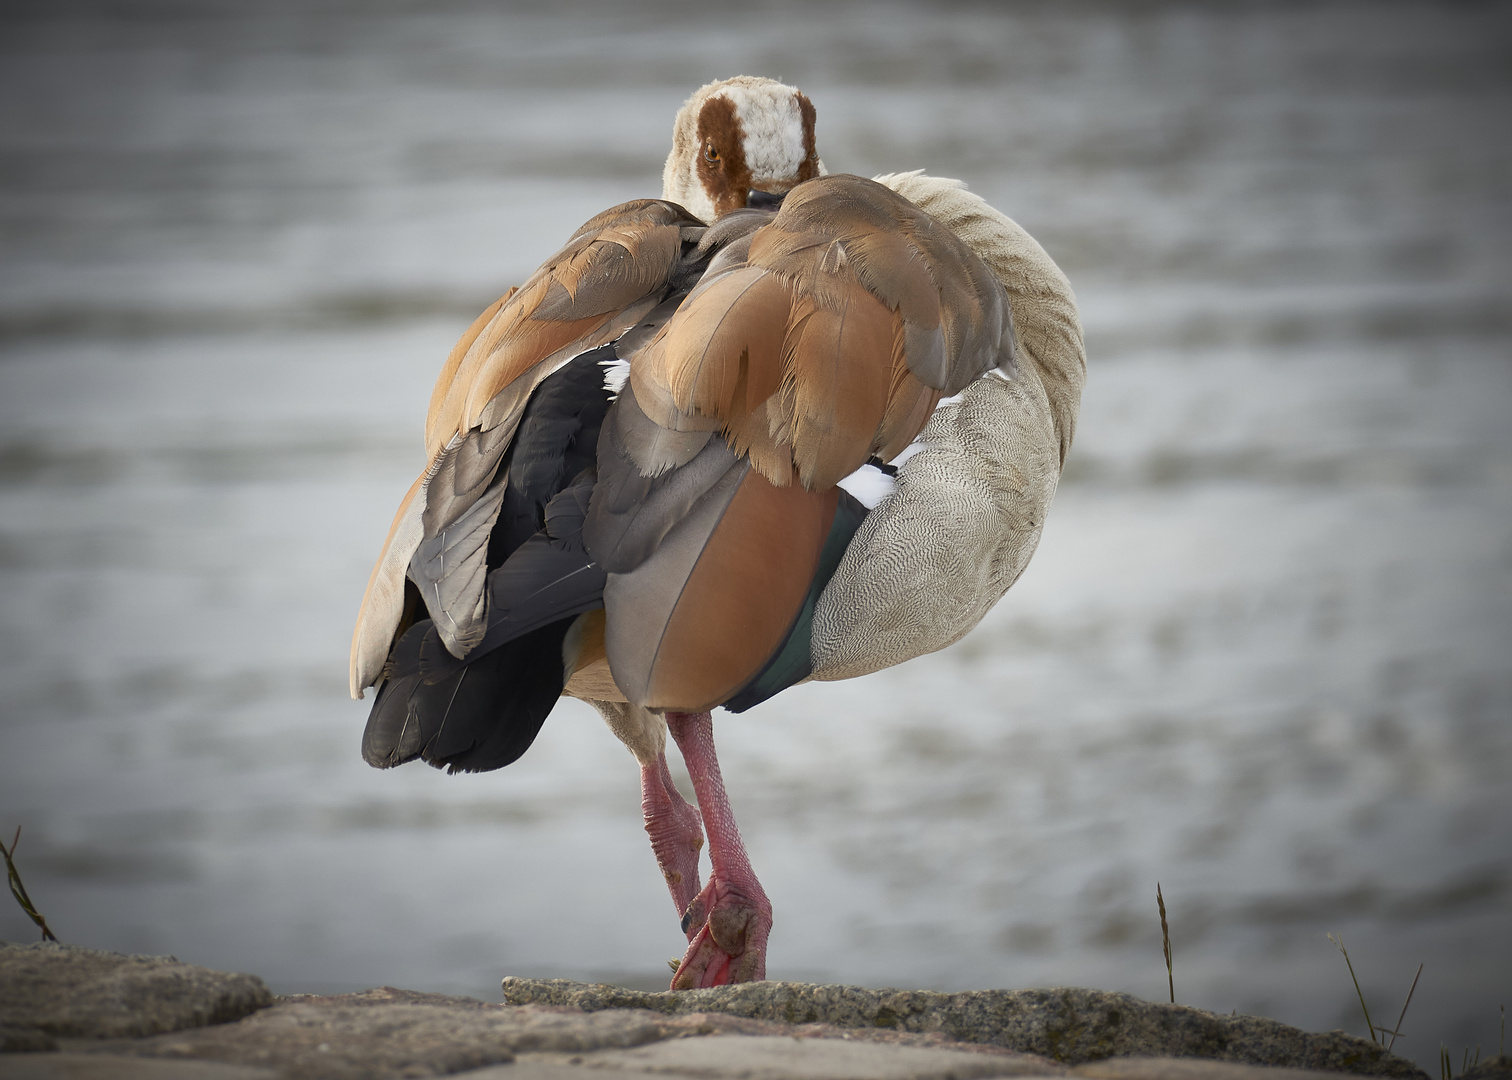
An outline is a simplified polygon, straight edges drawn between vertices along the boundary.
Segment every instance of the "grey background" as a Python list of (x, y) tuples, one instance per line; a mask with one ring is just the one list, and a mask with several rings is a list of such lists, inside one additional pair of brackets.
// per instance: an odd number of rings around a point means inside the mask
[[(367, 770), (356, 753), (366, 707), (344, 697), (349, 626), (394, 505), (420, 466), (423, 407), (440, 360), (472, 316), (599, 209), (657, 191), (674, 109), (701, 82), (739, 72), (773, 74), (809, 91), (828, 167), (865, 174), (916, 167), (961, 178), (1035, 234), (1072, 277), (1082, 304), (1092, 365), (1076, 445), (1036, 561), (1008, 598), (959, 646), (861, 681), (799, 688), (716, 727), (733, 801), (778, 913), (769, 960), (773, 977), (946, 988), (1079, 984), (1165, 997), (1154, 885), (1170, 906), (1179, 1000), (1364, 1033), (1348, 972), (1324, 933), (1342, 933), (1378, 1022), (1393, 1022), (1418, 962), (1427, 965), (1398, 1047), (1434, 1071), (1439, 1044), (1495, 1050), (1499, 1003), (1512, 1000), (1512, 213), (1512, 28), (1504, 5), (638, 5), (202, 3), (6, 5), (0, 52), (0, 831), (25, 825), (19, 856), (32, 892), (65, 940), (257, 972), (285, 992), (391, 984), (493, 997), (504, 973), (661, 983), (682, 939), (640, 827), (634, 763), (589, 710), (565, 702), (521, 763), (485, 777)], [(6, 903), (0, 937), (28, 941), (32, 928)]]

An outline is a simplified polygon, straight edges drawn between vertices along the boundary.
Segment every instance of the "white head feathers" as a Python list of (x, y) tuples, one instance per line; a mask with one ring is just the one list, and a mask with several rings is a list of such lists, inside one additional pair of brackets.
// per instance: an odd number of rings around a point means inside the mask
[(793, 87), (762, 77), (741, 76), (708, 84), (695, 92), (679, 110), (674, 124), (673, 147), (663, 171), (663, 198), (679, 203), (706, 222), (745, 205), (752, 190), (783, 194), (797, 183), (826, 172), (814, 146), (814, 108), (805, 95)]

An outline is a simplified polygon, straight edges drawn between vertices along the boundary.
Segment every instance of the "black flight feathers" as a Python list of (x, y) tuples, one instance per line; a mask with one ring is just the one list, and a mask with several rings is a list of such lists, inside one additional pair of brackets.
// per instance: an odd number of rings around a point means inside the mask
[(394, 645), (363, 738), (363, 758), (377, 767), (389, 767), (417, 758), (452, 771), (485, 771), (512, 763), (529, 747), (566, 683), (561, 645), (575, 616), (601, 606), (605, 574), (588, 556), (582, 541), (582, 526), (593, 488), (599, 430), (611, 401), (603, 387), (601, 362), (616, 358), (611, 344), (579, 355), (541, 383), (527, 404), (500, 471), (504, 486), (499, 512), (488, 538), (487, 628), (481, 642), (460, 660), (446, 650), (431, 618), (417, 620)]
[[(492, 770), (510, 764), (521, 756), (533, 741), (562, 690), (562, 643), (572, 620), (566, 618), (473, 659), (453, 675), (429, 685), (417, 674), (387, 678), (380, 687), (362, 740), (362, 756), (371, 765), (385, 769), (419, 757), (435, 767), (455, 772)], [(411, 627), (394, 647), (393, 658), (405, 658), (432, 627), (428, 619)]]

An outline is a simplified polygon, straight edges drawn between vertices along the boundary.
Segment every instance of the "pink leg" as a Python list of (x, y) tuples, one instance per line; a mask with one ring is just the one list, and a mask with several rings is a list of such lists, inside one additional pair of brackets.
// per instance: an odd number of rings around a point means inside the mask
[(700, 893), (699, 855), (704, 839), (698, 811), (684, 800), (673, 782), (664, 754), (658, 754), (654, 763), (642, 765), (642, 806), (646, 827), (658, 863), (680, 916), (685, 915)]
[(712, 719), (709, 713), (686, 714), (667, 712), (668, 729), (684, 756), (708, 834), (712, 871), (710, 881), (687, 911), (683, 928), (690, 933), (690, 946), (671, 984), (675, 990), (765, 979), (765, 949), (772, 922), (772, 907), (751, 867), (723, 786), (712, 737)]

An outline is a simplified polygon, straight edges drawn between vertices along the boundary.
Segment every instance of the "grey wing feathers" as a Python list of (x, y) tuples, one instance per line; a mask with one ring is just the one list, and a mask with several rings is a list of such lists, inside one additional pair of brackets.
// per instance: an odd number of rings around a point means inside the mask
[[(723, 439), (711, 437), (711, 432), (674, 433), (651, 422), (640, 409), (629, 383), (608, 415), (600, 439), (598, 462), (600, 484), (595, 491), (584, 530), (585, 541), (596, 562), (611, 573), (625, 573), (642, 564), (653, 553), (669, 531), (731, 471), (749, 467)], [(677, 456), (682, 467), (653, 471), (645, 462), (664, 462), (667, 452), (664, 443), (680, 439)]]
[[(423, 491), (422, 538), (407, 567), (446, 647), (455, 657), (465, 657), (480, 644), (488, 630), (488, 537), (498, 514), (508, 478), (498, 473), (533, 390), (603, 336), (617, 336), (628, 327), (648, 334), (676, 309), (663, 303), (664, 292), (691, 287), (689, 257), (668, 260), (666, 248), (681, 245), (693, 256), (705, 231), (701, 226), (678, 226), (651, 233), (634, 252), (616, 242), (601, 243), (599, 253), (579, 277), (547, 282), (538, 303), (527, 315), (534, 322), (574, 322), (605, 315), (611, 320), (593, 336), (552, 354), (499, 390), (479, 412), (477, 426), (455, 436), (443, 450)], [(669, 225), (678, 225), (676, 213), (668, 212)]]
[[(487, 574), (488, 613), (475, 649), (480, 655), (554, 622), (601, 607), (605, 574), (583, 549), (582, 532), (595, 477), (589, 469), (548, 503), (545, 527), (522, 544), (501, 565)], [(466, 663), (446, 647), (438, 629), (427, 633), (410, 668), (407, 659), (397, 659), (389, 674), (401, 676), (419, 672), (424, 682), (433, 683), (456, 672)]]
[(424, 537), (411, 559), (408, 571), (449, 650), (464, 657), (481, 640), (485, 602), (483, 583), (487, 573), (486, 555), (490, 535), (504, 497), (506, 478), (498, 473), (509, 440), (501, 427), (486, 431), (474, 429), (453, 444), (425, 490)]

